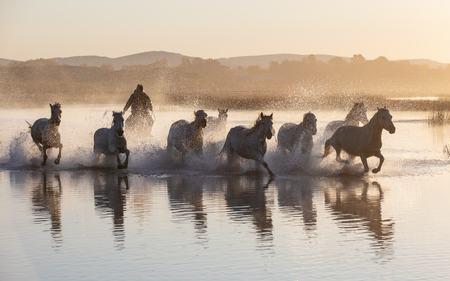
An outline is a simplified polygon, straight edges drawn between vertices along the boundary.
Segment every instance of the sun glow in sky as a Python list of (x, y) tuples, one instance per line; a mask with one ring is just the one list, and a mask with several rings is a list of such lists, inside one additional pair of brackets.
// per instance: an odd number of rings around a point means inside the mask
[(222, 57), (279, 53), (351, 55), (359, 52), (370, 59), (382, 55), (392, 59), (415, 58), (428, 58), (450, 63), (450, 1), (431, 0), (427, 1), (407, 0), (392, 1), (388, 0), (374, 1), (357, 0), (331, 1), (322, 0), (314, 1), (285, 0), (275, 1), (249, 0), (245, 1), (187, 0), (142, 1), (136, 0), (103, 0), (99, 1), (83, 0), (72, 1), (60, 0), (0, 0), (0, 57), (19, 60), (60, 56), (89, 55), (103, 55), (113, 57), (151, 50), (162, 50), (182, 53), (186, 55), (217, 58)]

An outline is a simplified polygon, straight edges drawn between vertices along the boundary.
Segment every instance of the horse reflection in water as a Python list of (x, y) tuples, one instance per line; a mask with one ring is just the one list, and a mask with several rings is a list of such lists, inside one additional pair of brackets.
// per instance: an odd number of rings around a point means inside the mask
[(308, 233), (316, 230), (317, 218), (317, 211), (313, 203), (313, 194), (314, 190), (313, 181), (310, 177), (305, 177), (297, 180), (287, 179), (280, 179), (276, 181), (276, 184), (278, 196), (278, 203), (281, 212), (286, 214), (287, 216), (295, 218), (301, 216), (305, 230)]
[(226, 178), (226, 190), (225, 197), (227, 206), (230, 210), (229, 215), (231, 219), (241, 223), (242, 221), (246, 221), (249, 216), (254, 224), (261, 240), (270, 242), (274, 239), (272, 233), (273, 227), (271, 213), (270, 209), (266, 205), (266, 189), (269, 183), (264, 181), (263, 177), (246, 177), (243, 176), (239, 177), (230, 177)]
[(188, 220), (193, 221), (197, 237), (201, 239), (204, 239), (207, 232), (207, 214), (204, 209), (203, 200), (203, 187), (204, 179), (201, 177), (177, 176), (172, 176), (167, 179), (167, 189), (171, 211), (176, 220)]
[(61, 205), (62, 187), (59, 173), (51, 174), (44, 171), (41, 176), (41, 182), (33, 188), (32, 193), (33, 212), (37, 217), (36, 221), (39, 222), (50, 220), (51, 224), (50, 231), (52, 237), (56, 243), (57, 248), (62, 245), (62, 237), (61, 232), (62, 228), (61, 219)]
[(94, 188), (95, 208), (104, 215), (109, 217), (112, 216), (114, 225), (113, 230), (113, 234), (117, 249), (124, 249), (125, 234), (124, 223), (124, 212), (126, 205), (126, 193), (129, 188), (128, 176), (125, 174), (99, 173), (95, 175), (94, 182)]
[[(382, 208), (383, 192), (380, 185), (376, 182), (370, 183), (363, 179), (357, 178), (348, 178), (342, 177), (327, 185), (328, 187), (324, 189), (325, 204), (331, 209), (335, 221), (346, 230), (353, 231), (356, 229), (368, 230), (375, 242), (374, 247), (383, 249), (390, 244), (388, 242), (392, 240), (394, 232), (394, 222), (390, 219), (382, 219)], [(375, 194), (368, 192), (376, 190)]]

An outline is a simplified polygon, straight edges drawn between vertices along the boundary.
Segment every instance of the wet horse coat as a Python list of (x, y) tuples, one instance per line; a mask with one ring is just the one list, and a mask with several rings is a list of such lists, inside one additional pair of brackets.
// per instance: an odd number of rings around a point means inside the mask
[(303, 154), (308, 154), (311, 152), (313, 145), (313, 137), (317, 132), (317, 117), (312, 113), (310, 112), (303, 115), (303, 120), (300, 124), (288, 123), (283, 124), (278, 131), (277, 137), (278, 141), (278, 149), (283, 150), (286, 152), (294, 152), (298, 147)]
[[(123, 112), (113, 112), (113, 123), (111, 128), (101, 128), (97, 130), (94, 135), (94, 146), (93, 150), (98, 160), (101, 154), (108, 156), (116, 156), (119, 170), (128, 167), (129, 156), (130, 152), (127, 148), (127, 142), (125, 137), (123, 127), (124, 123)], [(124, 153), (126, 156), (125, 162), (122, 165), (119, 155)]]
[(233, 128), (228, 132), (226, 140), (219, 157), (226, 155), (229, 164), (232, 163), (236, 156), (254, 160), (258, 163), (262, 164), (272, 178), (274, 174), (269, 167), (264, 158), (267, 148), (266, 139), (271, 139), (274, 133), (273, 124), (273, 114), (265, 116), (262, 112), (252, 128), (246, 128), (242, 126), (238, 126)]
[(61, 116), (62, 112), (60, 103), (55, 103), (54, 105), (50, 104), (51, 114), (51, 118), (41, 118), (37, 120), (30, 126), (31, 132), (31, 136), (34, 142), (38, 148), (42, 153), (43, 157), (42, 165), (45, 165), (48, 157), (46, 151), (50, 148), (58, 148), (59, 150), (58, 155), (54, 162), (56, 164), (60, 163), (62, 147), (60, 135), (58, 130), (61, 120)]
[(194, 111), (195, 119), (192, 123), (185, 120), (181, 120), (177, 121), (171, 125), (168, 136), (167, 141), (167, 151), (172, 154), (177, 151), (181, 154), (183, 162), (186, 154), (192, 151), (199, 155), (203, 154), (203, 128), (205, 128), (207, 124), (206, 119), (207, 115), (203, 110), (199, 110), (195, 112)]
[(336, 160), (339, 162), (347, 162), (340, 157), (341, 150), (343, 150), (352, 156), (360, 156), (362, 162), (364, 166), (364, 171), (368, 172), (369, 170), (367, 158), (374, 156), (380, 158), (379, 166), (371, 171), (377, 174), (380, 170), (384, 161), (384, 158), (381, 152), (382, 143), (381, 136), (383, 129), (387, 130), (390, 134), (394, 134), (396, 129), (392, 121), (392, 117), (388, 109), (384, 108), (379, 108), (378, 110), (370, 120), (369, 123), (362, 127), (350, 126), (345, 126), (341, 127), (335, 132), (331, 138), (326, 141), (323, 157), (326, 157), (330, 152), (330, 147), (334, 148), (336, 152)]

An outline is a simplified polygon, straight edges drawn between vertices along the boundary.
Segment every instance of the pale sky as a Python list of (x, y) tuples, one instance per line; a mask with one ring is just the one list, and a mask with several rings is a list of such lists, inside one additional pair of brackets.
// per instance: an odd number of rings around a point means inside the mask
[(0, 57), (19, 60), (63, 56), (88, 55), (101, 55), (114, 57), (152, 50), (162, 50), (181, 53), (185, 55), (216, 58), (223, 57), (280, 53), (350, 55), (360, 52), (369, 59), (382, 55), (392, 59), (415, 58), (428, 58), (450, 63), (450, 1), (442, 0), (370, 0), (313, 0), (309, 1), (293, 0), (266, 1), (262, 0), (177, 0), (148, 1), (128, 0), (72, 0), (0, 0)]

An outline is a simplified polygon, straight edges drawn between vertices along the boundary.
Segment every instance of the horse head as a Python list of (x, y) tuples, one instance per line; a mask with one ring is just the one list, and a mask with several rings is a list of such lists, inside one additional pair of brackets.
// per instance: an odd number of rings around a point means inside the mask
[(51, 113), (51, 119), (50, 117), (51, 122), (59, 126), (61, 121), (61, 116), (62, 112), (60, 103), (55, 103), (52, 105), (53, 104), (48, 104), (50, 105)]
[(315, 115), (313, 113), (309, 112), (305, 114), (304, 114), (302, 123), (304, 127), (311, 131), (313, 136), (314, 135), (317, 133), (317, 119)]
[(264, 135), (267, 139), (271, 139), (272, 137), (275, 133), (275, 131), (273, 127), (273, 113), (270, 115), (265, 115), (261, 112), (256, 122), (255, 127), (261, 128), (264, 134)]
[(367, 108), (364, 104), (363, 102), (356, 102), (350, 111), (348, 115), (348, 117), (349, 117), (354, 120), (360, 122), (365, 125), (366, 124), (369, 122), (367, 115)]
[(226, 109), (222, 109), (218, 108), (218, 118), (221, 119), (226, 120), (228, 116), (227, 114), (228, 110), (228, 108)]
[(196, 124), (201, 127), (204, 128), (206, 127), (207, 123), (206, 119), (207, 115), (205, 111), (203, 110), (197, 110), (199, 111), (194, 111), (195, 119)]
[(123, 136), (124, 132), (124, 121), (123, 112), (119, 112), (113, 111), (113, 123), (112, 125), (116, 132), (116, 135), (120, 137)]
[(378, 107), (377, 112), (374, 116), (375, 119), (376, 117), (376, 122), (384, 129), (388, 131), (390, 134), (394, 134), (396, 130), (396, 129), (392, 121), (392, 116), (389, 111), (386, 107), (382, 107), (384, 108), (379, 108)]

